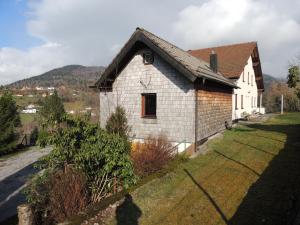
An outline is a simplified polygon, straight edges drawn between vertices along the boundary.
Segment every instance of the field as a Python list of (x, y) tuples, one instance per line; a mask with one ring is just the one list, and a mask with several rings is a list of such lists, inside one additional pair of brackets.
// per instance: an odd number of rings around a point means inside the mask
[(34, 122), (34, 121), (37, 116), (36, 114), (27, 114), (21, 113), (20, 116), (21, 121), (22, 125), (30, 124), (30, 123)]
[(184, 163), (180, 164), (176, 170), (161, 178), (156, 179), (132, 192), (130, 198), (116, 209), (116, 216), (112, 219), (107, 219), (107, 224), (135, 224), (146, 225), (151, 224), (184, 225), (201, 224), (210, 225), (225, 224), (229, 225), (262, 224), (279, 225), (286, 224), (294, 218), (295, 204), (299, 200), (300, 194), (300, 112), (277, 116), (262, 124), (241, 125), (231, 130), (225, 132), (223, 137), (212, 141), (208, 144), (210, 151), (205, 155), (201, 155)]

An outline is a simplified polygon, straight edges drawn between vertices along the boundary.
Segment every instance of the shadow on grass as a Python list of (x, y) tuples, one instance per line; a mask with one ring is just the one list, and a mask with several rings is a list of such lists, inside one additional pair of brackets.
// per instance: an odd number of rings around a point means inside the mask
[(269, 152), (257, 147), (250, 144), (244, 143), (236, 139), (234, 139), (235, 142), (239, 144), (244, 145), (254, 150), (260, 151), (269, 155), (273, 156), (277, 155), (276, 154)]
[(287, 137), (285, 145), (283, 149), (272, 160), (256, 182), (250, 187), (247, 194), (233, 216), (229, 221), (229, 225), (258, 225), (262, 224), (267, 225), (287, 225), (292, 223), (299, 207), (300, 193), (300, 147), (299, 143), (300, 137), (300, 124), (288, 125), (278, 125), (256, 124), (254, 125), (248, 125), (248, 127), (266, 131), (280, 132), (285, 134)]
[[(231, 218), (227, 218), (210, 194), (201, 186), (186, 169), (184, 171), (191, 179), (196, 186), (204, 193), (221, 217), (226, 225), (290, 225), (294, 224), (297, 214), (300, 210), (300, 124), (288, 125), (257, 124), (247, 125), (246, 130), (250, 131), (254, 129), (263, 131), (267, 131), (281, 133), (286, 135), (286, 141), (284, 146), (277, 155), (248, 144), (235, 140), (234, 141), (258, 151), (274, 156), (270, 163), (261, 174), (251, 168), (247, 165), (236, 160), (229, 156), (217, 151), (214, 151), (221, 156), (236, 163), (257, 175), (259, 179), (251, 185), (246, 195), (238, 207), (236, 212)], [(268, 136), (263, 137), (268, 141)], [(275, 140), (270, 137), (269, 140)], [(256, 135), (251, 132), (252, 136)]]
[(131, 195), (130, 194), (126, 194), (125, 197), (125, 199), (123, 203), (117, 207), (116, 212), (117, 225), (138, 225), (138, 220), (141, 216), (142, 215), (142, 211), (140, 209), (134, 202)]
[(225, 155), (222, 153), (218, 151), (214, 150), (214, 152), (215, 152), (221, 156), (238, 164), (247, 169), (253, 173), (258, 176), (260, 176), (260, 174), (256, 171), (245, 164), (234, 159)]
[(214, 200), (206, 190), (201, 186), (199, 182), (197, 182), (194, 178), (189, 172), (187, 169), (184, 169), (185, 173), (190, 177), (192, 181), (205, 195), (214, 207), (221, 217), (226, 224), (228, 224), (228, 221), (226, 217), (220, 208)]

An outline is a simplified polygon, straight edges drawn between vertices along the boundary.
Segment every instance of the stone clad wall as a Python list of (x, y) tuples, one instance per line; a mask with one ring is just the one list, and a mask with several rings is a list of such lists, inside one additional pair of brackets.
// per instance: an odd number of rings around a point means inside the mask
[[(114, 110), (118, 103), (126, 109), (129, 124), (132, 128), (131, 136), (137, 139), (143, 139), (151, 135), (156, 136), (162, 134), (166, 134), (171, 142), (180, 142), (185, 141), (193, 144), (195, 136), (194, 132), (195, 116), (195, 95), (194, 84), (188, 80), (181, 74), (180, 74), (162, 59), (158, 56), (154, 54), (154, 63), (151, 65), (144, 65), (142, 56), (142, 52), (138, 52), (121, 72), (113, 83), (113, 92), (100, 92), (100, 122), (102, 127), (104, 127), (108, 117)], [(141, 118), (141, 93), (157, 93), (157, 119), (149, 119)]]
[(225, 120), (231, 125), (232, 121), (232, 89), (224, 86), (206, 81), (204, 85), (201, 83), (197, 84), (197, 122), (197, 142), (202, 140), (224, 129), (225, 129)]

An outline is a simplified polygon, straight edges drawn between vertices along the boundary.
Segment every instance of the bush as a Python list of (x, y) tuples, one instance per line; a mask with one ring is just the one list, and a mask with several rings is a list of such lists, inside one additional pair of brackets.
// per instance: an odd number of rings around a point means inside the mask
[(23, 191), (26, 197), (27, 202), (30, 204), (33, 210), (37, 224), (47, 224), (46, 220), (49, 210), (48, 204), (49, 198), (50, 185), (49, 178), (49, 170), (45, 170), (37, 174), (29, 181), (27, 186)]
[(117, 106), (115, 112), (111, 114), (107, 121), (106, 126), (106, 130), (110, 133), (118, 134), (119, 135), (122, 137), (128, 137), (129, 133), (131, 129), (128, 125), (127, 117), (126, 116), (125, 109), (119, 106)]
[(31, 131), (30, 136), (30, 145), (35, 145), (37, 141), (39, 133), (38, 128), (37, 127), (33, 127), (35, 128)]
[(39, 224), (52, 224), (62, 222), (69, 217), (76, 214), (85, 208), (88, 203), (89, 197), (87, 191), (87, 180), (84, 174), (71, 166), (67, 166), (63, 169), (57, 170), (48, 170), (45, 172), (36, 176), (25, 190), (27, 200), (31, 205), (35, 213), (36, 221)]
[(96, 124), (91, 124), (86, 121), (79, 118), (75, 119), (69, 119), (66, 122), (65, 127), (53, 132), (50, 137), (49, 143), (54, 145), (54, 149), (48, 156), (44, 158), (46, 167), (62, 167), (66, 164), (72, 164), (77, 168), (82, 169), (89, 178), (92, 178), (97, 175), (102, 175), (108, 173), (117, 176), (119, 175), (124, 177), (127, 172), (130, 174), (131, 167), (133, 169), (130, 157), (130, 144), (127, 139), (114, 134), (111, 134), (100, 128)]
[(72, 164), (76, 168), (82, 170), (88, 178), (89, 183), (93, 186), (92, 183), (100, 177), (108, 176), (108, 179), (116, 178), (121, 187), (127, 188), (128, 187), (136, 182), (136, 178), (134, 174), (133, 164), (130, 158), (130, 142), (125, 138), (115, 134), (111, 134), (100, 128), (96, 124), (91, 124), (79, 118), (75, 119), (68, 119), (64, 125), (65, 126), (52, 133), (48, 142), (54, 145), (54, 148), (50, 154), (42, 159), (42, 168), (61, 168), (66, 164)]
[(131, 156), (134, 165), (135, 173), (140, 176), (143, 177), (151, 174), (162, 169), (165, 166), (175, 157), (174, 150), (171, 144), (164, 135), (157, 138), (149, 137), (145, 139), (144, 143), (136, 143), (132, 151)]
[[(36, 178), (26, 192), (28, 201), (37, 210), (37, 214), (42, 215), (41, 218), (45, 221), (52, 218), (57, 222), (61, 222), (67, 217), (83, 209), (88, 202), (92, 201), (96, 202), (118, 191), (128, 187), (136, 183), (136, 179), (132, 162), (130, 156), (130, 143), (126, 137), (122, 137), (116, 134), (109, 133), (95, 124), (91, 124), (81, 118), (76, 118), (66, 117), (57, 129), (52, 130), (50, 134), (43, 130), (39, 133), (38, 144), (52, 144), (54, 147), (50, 154), (42, 158), (39, 162), (39, 167), (47, 170), (45, 171), (52, 171), (49, 176), (45, 177)], [(72, 165), (71, 169), (68, 168)]]
[(44, 129), (43, 129), (38, 132), (37, 143), (39, 146), (44, 148), (48, 143), (49, 136), (48, 132)]
[(16, 103), (13, 98), (11, 94), (7, 92), (5, 92), (0, 98), (0, 155), (9, 153), (15, 149), (17, 145), (18, 135), (15, 129), (21, 125), (20, 118), (17, 108)]
[(52, 174), (50, 180), (50, 184), (51, 188), (49, 194), (49, 215), (51, 219), (58, 223), (63, 221), (69, 217), (76, 214), (81, 211), (87, 206), (88, 202), (87, 184), (87, 180), (84, 174), (80, 171), (76, 170), (70, 166), (66, 166), (63, 170), (59, 170)]

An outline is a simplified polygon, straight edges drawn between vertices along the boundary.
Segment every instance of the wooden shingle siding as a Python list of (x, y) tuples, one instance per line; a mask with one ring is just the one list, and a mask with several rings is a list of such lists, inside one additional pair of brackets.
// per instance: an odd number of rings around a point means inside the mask
[(230, 125), (232, 121), (231, 117), (232, 115), (232, 89), (210, 82), (206, 82), (203, 84), (199, 82), (196, 86), (197, 98), (197, 130), (196, 132), (197, 142), (200, 142), (204, 139), (224, 129), (225, 129), (225, 120)]

